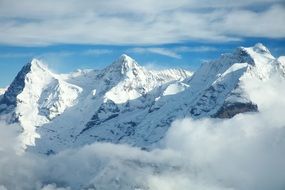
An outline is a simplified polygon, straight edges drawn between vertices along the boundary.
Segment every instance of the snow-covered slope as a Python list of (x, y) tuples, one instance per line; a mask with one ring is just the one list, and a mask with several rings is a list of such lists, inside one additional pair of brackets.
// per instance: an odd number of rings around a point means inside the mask
[(59, 75), (53, 74), (37, 60), (33, 60), (31, 64), (26, 65), (18, 75), (5, 94), (0, 104), (1, 116), (9, 122), (18, 122), (23, 128), (24, 145), (32, 145), (29, 150), (49, 154), (67, 148), (80, 146), (98, 141), (104, 141), (116, 143), (125, 143), (146, 148), (150, 148), (159, 142), (164, 136), (173, 120), (189, 116), (196, 118), (205, 117), (214, 117), (227, 118), (243, 112), (258, 111), (258, 105), (251, 101), (244, 85), (249, 80), (255, 79), (263, 81), (278, 73), (284, 76), (284, 61), (282, 57), (275, 59), (266, 47), (261, 44), (257, 44), (253, 47), (246, 48), (242, 47), (238, 48), (232, 53), (222, 55), (219, 59), (205, 63), (201, 67), (194, 75), (188, 71), (176, 69), (161, 71), (150, 71), (141, 66), (134, 60), (126, 55), (123, 55), (106, 68), (102, 70), (79, 70), (71, 74)]
[[(74, 106), (68, 110), (58, 118), (54, 119), (51, 123), (43, 126), (39, 129), (39, 133), (49, 136), (50, 139), (60, 139), (60, 144), (55, 144), (52, 140), (53, 152), (66, 146), (79, 146), (94, 141), (103, 141), (105, 140), (118, 142), (118, 139), (128, 134), (131, 129), (129, 126), (130, 124), (133, 128), (135, 124), (132, 120), (139, 115), (141, 121), (149, 108), (162, 93), (164, 89), (170, 84), (179, 83), (179, 81), (191, 76), (192, 72), (181, 70), (172, 70), (159, 72), (149, 71), (137, 64), (136, 61), (126, 55), (122, 55), (121, 57), (108, 67), (100, 71), (88, 71), (81, 74), (72, 74), (69, 76), (65, 76), (66, 80), (72, 83), (80, 86), (84, 90), (78, 100), (80, 104)], [(46, 141), (38, 139), (37, 149), (45, 148)], [(117, 130), (118, 135), (114, 133), (115, 137), (108, 135)], [(122, 128), (116, 128), (117, 125), (122, 125)], [(57, 126), (55, 131), (54, 126)], [(92, 130), (99, 130), (95, 132)], [(98, 126), (104, 126), (103, 128)]]

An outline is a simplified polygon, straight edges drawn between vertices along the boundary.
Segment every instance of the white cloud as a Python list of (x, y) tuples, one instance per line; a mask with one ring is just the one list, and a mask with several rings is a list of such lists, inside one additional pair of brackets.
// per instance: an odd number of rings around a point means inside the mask
[[(154, 0), (138, 1), (123, 0), (97, 1), (86, 0), (84, 1), (71, 0), (55, 1), (55, 0), (39, 2), (35, 0), (29, 0), (24, 2), (20, 2), (13, 0), (2, 0), (0, 3), (0, 22), (1, 26), (0, 43), (5, 44), (33, 46), (64, 43), (69, 44), (114, 44), (118, 45), (125, 44), (154, 44), (177, 43), (189, 40), (198, 40), (219, 42), (224, 41), (239, 40), (244, 37), (267, 37), (272, 38), (285, 37), (285, 27), (283, 23), (284, 14), (285, 10), (283, 1), (256, 0), (246, 1), (213, 1), (207, 0), (202, 2), (197, 0), (179, 0), (177, 1), (165, 0), (152, 1)], [(254, 11), (249, 7), (255, 7), (260, 8), (260, 11)]]
[(285, 134), (285, 120), (282, 113), (285, 107), (285, 101), (281, 98), (285, 93), (285, 84), (284, 79), (277, 77), (264, 82), (257, 80), (247, 81), (244, 87), (249, 93), (250, 98), (259, 106), (259, 113), (240, 114), (229, 120), (211, 119), (195, 120), (187, 119), (176, 121), (170, 129), (166, 141), (168, 147), (181, 153), (186, 157), (190, 167), (195, 167), (201, 171), (200, 175), (215, 181), (221, 181), (234, 189), (282, 189), (285, 185), (285, 162), (283, 158), (285, 154), (284, 148), (285, 144), (284, 138)]
[(280, 23), (284, 22), (285, 14), (285, 10), (284, 6), (273, 6), (265, 11), (261, 12), (255, 12), (248, 10), (235, 10), (227, 14), (223, 17), (223, 21), (215, 23), (216, 30), (222, 30), (223, 34), (228, 34), (247, 37), (265, 37), (280, 38), (284, 38), (285, 34), (285, 26)]

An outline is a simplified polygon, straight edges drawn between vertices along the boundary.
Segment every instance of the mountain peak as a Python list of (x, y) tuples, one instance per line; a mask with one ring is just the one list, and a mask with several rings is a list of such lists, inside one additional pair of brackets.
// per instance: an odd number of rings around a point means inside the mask
[(122, 54), (119, 58), (120, 61), (123, 62), (129, 62), (135, 60), (126, 54)]
[[(41, 61), (36, 59), (32, 59), (32, 61), (23, 66), (23, 67), (17, 75), (11, 84), (6, 91), (3, 98), (0, 103), (8, 105), (15, 105), (16, 103), (17, 96), (23, 91), (25, 87), (27, 82), (30, 82), (35, 81), (39, 82), (38, 78), (39, 79), (45, 80), (46, 78), (44, 77), (48, 76), (47, 79), (51, 74), (47, 68)], [(32, 78), (37, 78), (35, 79)]]
[(133, 59), (127, 55), (126, 54), (122, 54), (120, 57), (109, 66), (105, 69), (105, 71), (112, 72), (119, 72), (121, 74), (126, 74), (130, 71), (137, 70), (139, 70), (143, 68)]
[(48, 70), (47, 66), (43, 64), (40, 60), (33, 58), (31, 62), (27, 64), (31, 71), (38, 71), (36, 70), (46, 71)]
[[(264, 58), (269, 59), (274, 59), (267, 47), (265, 47), (262, 43), (258, 43), (253, 46), (249, 47), (239, 47), (231, 54), (225, 54), (226, 56), (224, 57), (230, 57), (234, 58), (233, 61), (238, 62), (247, 62), (248, 64), (256, 66), (256, 63), (262, 62), (259, 60)], [(267, 65), (268, 61), (263, 61), (265, 65), (266, 63)]]
[(114, 63), (119, 65), (122, 66), (123, 69), (126, 70), (137, 67), (139, 66), (135, 60), (129, 56), (125, 54), (122, 54), (119, 58), (118, 60)]
[(253, 50), (259, 53), (270, 53), (270, 52), (267, 47), (265, 47), (262, 43), (258, 43), (254, 45)]

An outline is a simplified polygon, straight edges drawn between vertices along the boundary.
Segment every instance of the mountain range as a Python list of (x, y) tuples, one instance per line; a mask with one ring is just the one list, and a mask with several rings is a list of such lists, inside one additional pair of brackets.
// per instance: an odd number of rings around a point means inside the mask
[(30, 151), (46, 154), (53, 154), (68, 148), (78, 147), (95, 142), (125, 143), (146, 149), (158, 146), (174, 120), (189, 117), (195, 119), (207, 117), (218, 118), (231, 118), (238, 114), (246, 112), (258, 112), (258, 105), (252, 101), (244, 86), (248, 81), (253, 80), (265, 81), (274, 75), (285, 77), (285, 56), (275, 58), (265, 46), (259, 43), (252, 47), (239, 47), (232, 52), (221, 55), (218, 59), (203, 63), (195, 73), (181, 69), (171, 69), (159, 71), (149, 70), (141, 66), (132, 58), (124, 54), (103, 70), (81, 70), (68, 74), (57, 74), (52, 72), (40, 60), (34, 59), (29, 63), (25, 65), (8, 88), (0, 91), (0, 120), (9, 124), (17, 123), (21, 127), (20, 136), (24, 148)]

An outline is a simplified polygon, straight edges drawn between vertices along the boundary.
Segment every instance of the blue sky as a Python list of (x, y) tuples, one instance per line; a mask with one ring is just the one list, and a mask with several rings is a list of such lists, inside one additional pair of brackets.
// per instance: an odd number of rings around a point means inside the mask
[(124, 52), (137, 60), (140, 64), (150, 68), (175, 68), (180, 67), (195, 71), (202, 62), (217, 58), (223, 53), (230, 52), (238, 46), (252, 46), (259, 41), (269, 48), (274, 56), (285, 55), (285, 3), (281, 0), (242, 0), (238, 1), (226, 0), (206, 0), (202, 2), (197, 0), (156, 0), (135, 1), (125, 0), (111, 0), (107, 1), (87, 0), (66, 0), (58, 1), (54, 0), (44, 1), (28, 0), (24, 1), (8, 0), (0, 0), (0, 88), (9, 85), (21, 67), (35, 57), (44, 61), (54, 72), (68, 72), (78, 69), (91, 68), (100, 69), (111, 63)]

